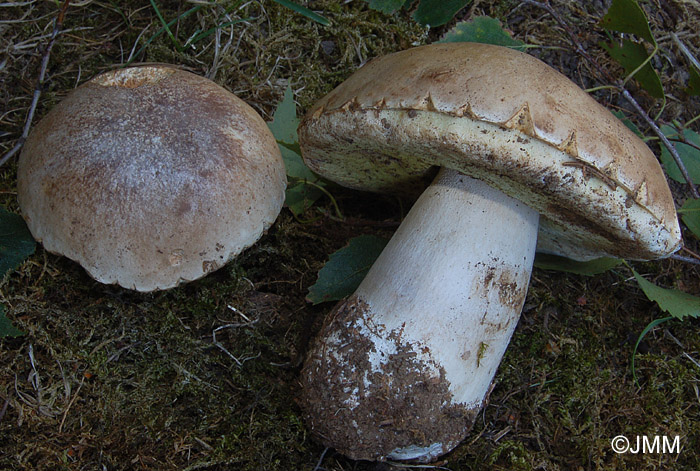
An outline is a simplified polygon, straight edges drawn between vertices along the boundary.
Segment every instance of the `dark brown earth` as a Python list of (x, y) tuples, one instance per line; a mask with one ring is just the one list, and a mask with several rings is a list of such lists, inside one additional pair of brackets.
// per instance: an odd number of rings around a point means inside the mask
[[(454, 402), (443, 369), (438, 370), (438, 377), (434, 373), (436, 368), (417, 358), (415, 347), (401, 340), (400, 332), (392, 332), (384, 336), (395, 348), (395, 353), (389, 355), (380, 369), (375, 371), (370, 362), (370, 353), (376, 352), (373, 341), (362, 333), (369, 308), (360, 298), (353, 296), (337, 305), (327, 318), (317, 339), (318, 344), (306, 362), (301, 374), (303, 393), (301, 402), (312, 432), (330, 446), (353, 459), (374, 460), (386, 460), (394, 450), (409, 447), (430, 447), (439, 438), (442, 445), (436, 455), (451, 449), (453, 445), (462, 440), (471, 428), (478, 411)], [(384, 326), (372, 326), (380, 333)]]

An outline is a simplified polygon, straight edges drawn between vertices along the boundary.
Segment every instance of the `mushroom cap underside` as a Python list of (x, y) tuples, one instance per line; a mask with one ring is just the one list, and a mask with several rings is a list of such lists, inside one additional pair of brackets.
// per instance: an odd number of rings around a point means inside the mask
[(604, 256), (644, 260), (668, 256), (680, 246), (680, 232), (674, 203), (662, 170), (652, 151), (617, 118), (566, 77), (532, 56), (508, 48), (476, 43), (445, 43), (414, 48), (371, 60), (309, 110), (298, 129), (303, 158), (312, 170), (345, 186), (361, 190), (415, 194), (422, 190), (437, 166), (445, 166), (482, 180), (531, 206), (542, 215), (537, 250), (583, 260)]
[(275, 221), (283, 202), (286, 178), (279, 148), (261, 117), (243, 101), (210, 80), (172, 67), (157, 65), (105, 72), (74, 90), (36, 125), (24, 146), (18, 166), (18, 198), (22, 212), (34, 237), (49, 251), (62, 254), (80, 263), (94, 279), (142, 291), (170, 288), (184, 281), (191, 281), (219, 268), (253, 242)]

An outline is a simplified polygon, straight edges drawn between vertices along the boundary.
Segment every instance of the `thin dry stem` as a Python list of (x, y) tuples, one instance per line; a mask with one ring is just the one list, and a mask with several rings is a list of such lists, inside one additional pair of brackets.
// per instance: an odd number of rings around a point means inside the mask
[(43, 86), (51, 51), (56, 41), (57, 36), (61, 32), (65, 15), (71, 0), (64, 0), (63, 4), (56, 19), (53, 31), (44, 53), (42, 59), (39, 75), (25, 123), (22, 134), (13, 148), (4, 155), (0, 160), (0, 167), (4, 165), (11, 158), (21, 149), (29, 134), (33, 119)]

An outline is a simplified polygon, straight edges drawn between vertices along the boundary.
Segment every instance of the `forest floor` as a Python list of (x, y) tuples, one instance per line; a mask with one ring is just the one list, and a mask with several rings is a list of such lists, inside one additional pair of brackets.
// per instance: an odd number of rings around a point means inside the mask
[[(354, 462), (312, 440), (297, 404), (299, 374), (306, 350), (333, 303), (310, 304), (305, 297), (329, 255), (362, 233), (389, 237), (412, 202), (333, 187), (331, 192), (344, 217), (336, 218), (332, 201), (323, 197), (298, 219), (286, 208), (259, 242), (223, 268), (202, 279), (167, 291), (146, 294), (97, 283), (77, 264), (40, 248), (0, 284), (0, 299), (7, 316), (24, 335), (0, 339), (0, 470), (401, 470), (401, 464)], [(631, 369), (635, 343), (645, 326), (666, 315), (640, 291), (625, 265), (592, 277), (535, 269), (523, 314), (496, 377), (490, 399), (465, 442), (433, 466), (453, 470), (579, 470), (700, 469), (700, 322), (692, 319), (666, 322), (648, 332), (635, 359), (637, 383)], [(498, 19), (513, 36), (531, 46), (527, 50), (586, 89), (607, 85), (595, 68), (575, 51), (565, 30), (544, 10), (513, 0), (471, 3), (448, 24), (431, 30), (420, 26), (403, 10), (390, 15), (371, 10), (365, 1), (314, 0), (302, 3), (330, 20), (326, 27), (272, 2), (72, 1), (52, 52), (34, 123), (76, 86), (100, 72), (124, 65), (128, 61), (173, 63), (210, 78), (247, 102), (268, 121), (290, 85), (300, 115), (370, 58), (437, 40), (456, 23), (484, 14)], [(43, 57), (61, 2), (27, 0), (0, 4), (0, 155), (14, 146), (22, 132)], [(700, 99), (682, 94), (688, 68), (668, 33), (675, 31), (698, 57), (700, 53), (700, 7), (693, 0), (657, 0), (642, 2), (661, 51), (654, 62), (668, 95), (665, 107), (630, 80), (627, 87), (657, 123), (685, 122), (700, 114)], [(609, 4), (603, 1), (570, 2), (557, 0), (552, 3), (583, 47), (609, 74), (622, 79), (624, 73), (599, 44), (610, 39), (599, 23)], [(696, 265), (670, 259), (632, 264), (639, 273), (658, 284), (700, 296), (700, 276)], [(615, 454), (610, 441), (616, 436), (680, 438), (680, 453)], [(0, 205), (16, 214), (16, 157), (0, 168)], [(653, 133), (614, 89), (599, 89), (593, 96), (610, 109), (623, 111), (648, 137)], [(166, 22), (175, 19), (174, 37), (154, 36), (161, 26), (154, 4)], [(670, 182), (678, 206), (689, 196), (686, 186)], [(183, 49), (186, 39), (211, 27), (217, 32)], [(698, 240), (687, 234), (684, 245), (698, 253)], [(660, 144), (651, 138), (649, 145), (658, 156)], [(196, 5), (204, 5), (187, 17), (182, 14)], [(222, 27), (222, 22), (247, 19)]]

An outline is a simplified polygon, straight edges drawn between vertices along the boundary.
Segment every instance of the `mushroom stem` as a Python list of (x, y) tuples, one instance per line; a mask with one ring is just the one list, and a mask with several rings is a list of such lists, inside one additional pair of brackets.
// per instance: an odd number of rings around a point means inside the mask
[(539, 214), (531, 208), (478, 180), (443, 168), (429, 188), (422, 194), (354, 294), (336, 306), (326, 321), (302, 372), (303, 402), (313, 431), (327, 445), (354, 459), (383, 460), (387, 459), (429, 461), (451, 450), (467, 435), (484, 400), (519, 317), (526, 296), (536, 245)]

